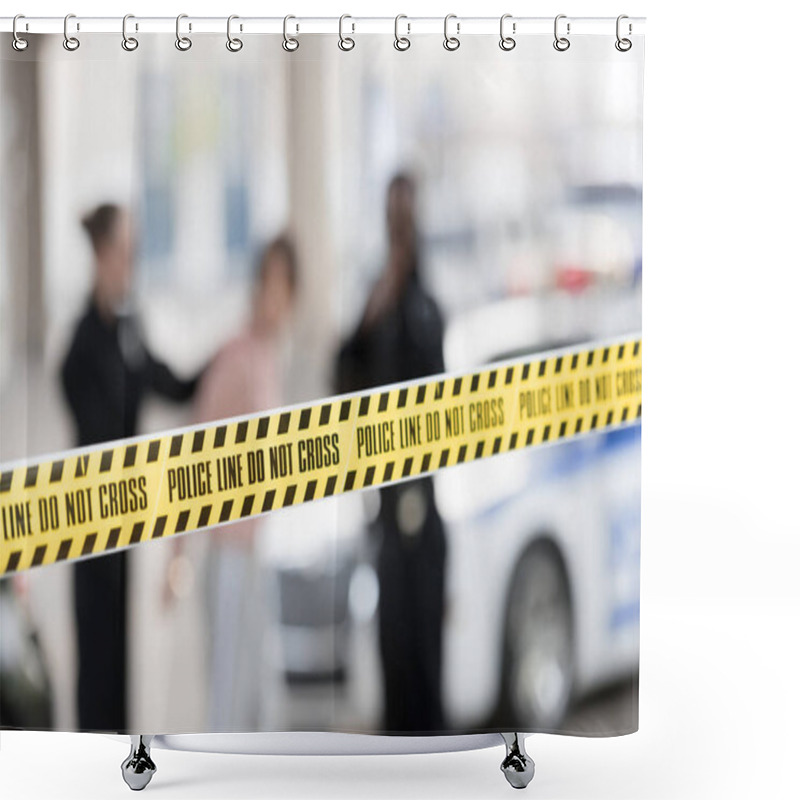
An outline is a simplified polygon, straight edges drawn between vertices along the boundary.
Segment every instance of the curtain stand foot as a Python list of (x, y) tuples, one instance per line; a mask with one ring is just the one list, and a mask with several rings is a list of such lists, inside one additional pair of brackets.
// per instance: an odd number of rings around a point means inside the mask
[(145, 788), (149, 783), (157, 768), (150, 755), (150, 745), (153, 735), (130, 735), (131, 743), (130, 755), (124, 760), (121, 766), (123, 779), (132, 790), (139, 791)]
[(533, 761), (525, 750), (524, 739), (522, 735), (517, 733), (502, 733), (506, 748), (506, 756), (500, 767), (508, 782), (513, 788), (522, 789), (528, 785), (534, 776), (535, 766)]

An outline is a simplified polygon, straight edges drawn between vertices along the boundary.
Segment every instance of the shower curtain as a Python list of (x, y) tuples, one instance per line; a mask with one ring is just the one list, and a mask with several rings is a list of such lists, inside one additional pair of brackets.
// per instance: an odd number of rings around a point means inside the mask
[(392, 33), (368, 33), (344, 19), (337, 33), (309, 33), (293, 18), (278, 32), (252, 34), (236, 19), (214, 34), (178, 22), (177, 33), (126, 32), (4, 33), (0, 39), (2, 206), (0, 249), (0, 728), (138, 733), (330, 731), (414, 736), (517, 731), (616, 736), (638, 728), (641, 369), (643, 36), (620, 37), (620, 24), (586, 36), (557, 19), (555, 32), (526, 35), (508, 18), (497, 33), (472, 34), (454, 17), (438, 32), (420, 32), (398, 20)]

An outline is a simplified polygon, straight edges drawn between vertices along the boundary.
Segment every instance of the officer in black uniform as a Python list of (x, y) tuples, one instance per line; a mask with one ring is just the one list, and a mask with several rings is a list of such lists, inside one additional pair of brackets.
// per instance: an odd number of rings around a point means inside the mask
[[(435, 505), (432, 479), (423, 478), (381, 489), (378, 522), (380, 541), (377, 562), (379, 586), (379, 639), (384, 682), (384, 728), (386, 733), (424, 733), (444, 730), (441, 691), (442, 636), (446, 543), (442, 522)], [(341, 348), (338, 358), (338, 390), (346, 393), (443, 372), (442, 319), (437, 306), (421, 285), (419, 273), (419, 249), (414, 207), (415, 185), (409, 174), (396, 175), (388, 187), (387, 210), (389, 248), (387, 264), (372, 290), (359, 326)]]
[[(124, 311), (132, 273), (132, 239), (129, 215), (118, 206), (104, 203), (83, 219), (95, 255), (93, 292), (76, 329), (61, 370), (62, 385), (77, 429), (77, 445), (84, 446), (136, 435), (141, 402), (150, 391), (174, 400), (186, 400), (192, 396), (199, 377), (182, 381), (148, 351), (134, 316)], [(74, 597), (77, 627), (78, 673), (78, 714), (80, 729), (125, 732), (127, 724), (126, 703), (126, 551), (78, 561), (74, 566)]]

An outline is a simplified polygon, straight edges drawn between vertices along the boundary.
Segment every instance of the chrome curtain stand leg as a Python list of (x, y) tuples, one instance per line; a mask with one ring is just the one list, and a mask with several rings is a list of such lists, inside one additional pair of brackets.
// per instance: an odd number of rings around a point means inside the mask
[(535, 768), (534, 762), (526, 752), (522, 734), (516, 733), (502, 733), (506, 748), (506, 756), (501, 765), (501, 770), (511, 786), (517, 789), (523, 789), (528, 785), (534, 776)]
[(130, 755), (123, 761), (121, 767), (123, 779), (132, 790), (137, 791), (144, 789), (149, 783), (156, 770), (156, 766), (150, 755), (150, 745), (154, 735), (130, 735), (131, 743)]

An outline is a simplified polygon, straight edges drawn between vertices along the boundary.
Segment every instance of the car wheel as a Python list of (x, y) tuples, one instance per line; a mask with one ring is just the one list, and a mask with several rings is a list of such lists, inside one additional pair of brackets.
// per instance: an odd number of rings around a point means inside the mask
[(517, 729), (525, 731), (555, 729), (561, 724), (567, 711), (572, 691), (574, 670), (573, 614), (569, 584), (563, 560), (554, 544), (542, 539), (530, 546), (519, 560), (510, 589), (507, 604), (505, 634), (505, 652), (502, 694), (504, 715), (510, 716)]

